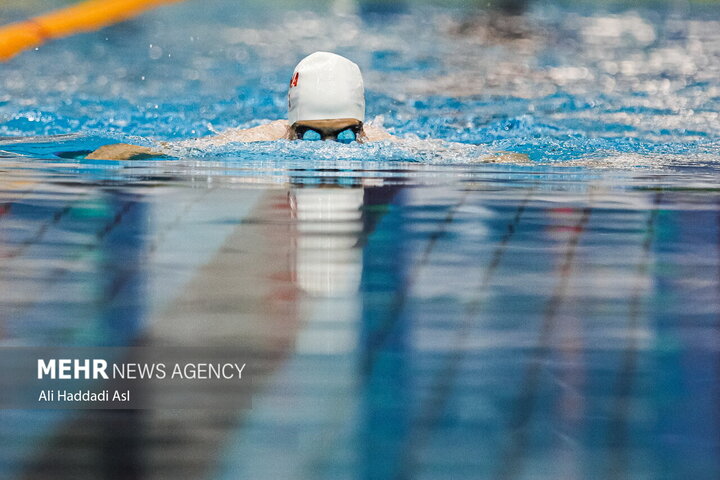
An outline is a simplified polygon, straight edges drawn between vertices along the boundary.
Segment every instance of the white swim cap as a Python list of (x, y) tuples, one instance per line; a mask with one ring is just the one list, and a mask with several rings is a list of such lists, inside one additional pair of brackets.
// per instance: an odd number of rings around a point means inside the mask
[(356, 64), (341, 56), (326, 52), (316, 52), (306, 57), (296, 66), (291, 79), (288, 95), (288, 119), (290, 126), (298, 121), (350, 118), (365, 121), (365, 104), (363, 79), (359, 68)]

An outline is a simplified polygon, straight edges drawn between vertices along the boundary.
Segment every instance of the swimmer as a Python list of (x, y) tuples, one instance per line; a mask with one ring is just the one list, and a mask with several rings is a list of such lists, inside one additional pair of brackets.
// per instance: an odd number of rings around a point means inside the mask
[[(451, 147), (472, 150), (476, 145), (456, 144), (434, 140), (404, 140), (390, 134), (381, 127), (365, 121), (365, 102), (363, 78), (358, 66), (346, 58), (329, 52), (316, 52), (303, 59), (296, 67), (291, 77), (288, 93), (288, 120), (278, 120), (249, 129), (229, 129), (217, 135), (177, 142), (160, 142), (158, 147), (152, 148), (122, 143), (102, 146), (84, 157), (88, 159), (121, 160), (135, 160), (163, 156), (173, 156), (173, 149), (179, 147), (206, 148), (237, 142), (254, 142), (284, 140), (332, 140), (345, 143), (357, 142), (361, 143), (383, 141), (406, 143), (412, 148), (433, 152), (439, 154)], [(525, 163), (529, 161), (527, 155), (510, 152), (496, 152), (478, 157), (475, 161), (485, 163)]]
[[(303, 59), (296, 67), (291, 78), (288, 94), (288, 120), (278, 120), (250, 129), (229, 129), (217, 135), (175, 143), (162, 143), (160, 147), (183, 146), (201, 147), (221, 145), (234, 142), (252, 142), (282, 140), (331, 140), (347, 143), (352, 142), (395, 141), (394, 137), (380, 127), (365, 123), (365, 103), (363, 79), (358, 65), (343, 57), (329, 52), (316, 52)], [(89, 159), (104, 159), (117, 160), (140, 159), (166, 155), (162, 150), (120, 143), (102, 146), (85, 157)]]

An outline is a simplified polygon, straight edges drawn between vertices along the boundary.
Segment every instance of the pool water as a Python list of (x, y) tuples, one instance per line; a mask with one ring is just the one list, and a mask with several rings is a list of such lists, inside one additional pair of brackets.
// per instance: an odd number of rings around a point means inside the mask
[[(516, 16), (470, 6), (371, 2), (251, 3), (226, 1), (178, 3), (104, 30), (53, 42), (3, 64), (0, 88), (0, 340), (3, 345), (231, 345), (246, 348), (261, 367), (250, 410), (0, 411), (0, 478), (216, 478), (221, 479), (474, 478), (716, 478), (720, 472), (720, 164), (720, 10), (711, 4), (648, 4), (647, 8), (536, 2)], [(365, 74), (369, 116), (406, 141), (399, 144), (341, 144), (330, 142), (286, 142), (175, 147), (172, 158), (134, 161), (85, 160), (81, 153), (113, 141), (147, 145), (209, 135), (229, 127), (252, 126), (285, 116), (288, 75), (299, 58), (315, 50), (331, 50), (355, 59)], [(528, 155), (509, 163), (486, 163), (487, 155), (498, 150)], [(31, 7), (0, 10), (5, 22), (32, 14)]]

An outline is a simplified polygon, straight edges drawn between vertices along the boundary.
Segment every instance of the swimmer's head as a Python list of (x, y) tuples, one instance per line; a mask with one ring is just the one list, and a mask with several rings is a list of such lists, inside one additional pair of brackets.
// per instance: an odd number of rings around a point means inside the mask
[[(297, 139), (300, 128), (296, 131), (295, 127), (308, 127), (315, 131), (315, 123), (320, 126), (317, 130), (323, 139), (329, 138), (338, 139), (338, 135), (332, 136), (332, 129), (338, 130), (345, 125), (362, 127), (365, 116), (365, 103), (363, 79), (359, 68), (356, 64), (341, 56), (326, 52), (316, 52), (303, 59), (297, 66), (292, 74), (288, 95), (288, 121)], [(324, 130), (330, 134), (325, 135)]]

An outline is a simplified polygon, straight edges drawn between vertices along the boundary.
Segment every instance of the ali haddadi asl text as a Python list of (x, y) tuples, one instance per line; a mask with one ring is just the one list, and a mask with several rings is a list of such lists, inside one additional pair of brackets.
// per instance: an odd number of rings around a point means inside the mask
[(110, 390), (103, 390), (99, 392), (95, 392), (88, 390), (69, 391), (67, 390), (42, 390), (39, 395), (38, 402), (83, 402), (87, 403), (96, 402), (130, 402), (130, 390), (123, 391), (119, 390), (114, 390), (111, 396)]

